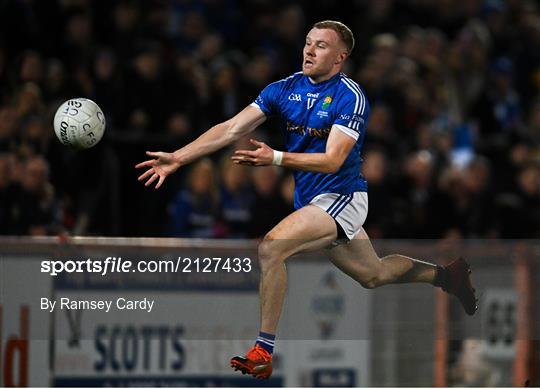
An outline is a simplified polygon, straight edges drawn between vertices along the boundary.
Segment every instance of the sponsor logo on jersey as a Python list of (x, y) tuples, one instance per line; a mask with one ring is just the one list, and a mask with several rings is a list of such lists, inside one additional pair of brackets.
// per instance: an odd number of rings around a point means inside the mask
[(291, 122), (287, 122), (287, 131), (291, 132), (295, 132), (302, 136), (306, 136), (322, 138), (328, 138), (331, 128), (320, 128), (322, 129), (316, 128), (306, 127), (302, 125), (296, 125)]
[(364, 124), (365, 121), (364, 120), (361, 115), (353, 114), (351, 120), (357, 122), (361, 123), (359, 124)]

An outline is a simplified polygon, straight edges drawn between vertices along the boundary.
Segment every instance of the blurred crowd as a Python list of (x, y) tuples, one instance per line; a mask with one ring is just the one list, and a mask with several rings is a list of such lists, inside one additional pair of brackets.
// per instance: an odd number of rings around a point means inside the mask
[[(372, 107), (364, 150), (364, 172), (369, 184), (370, 209), (365, 228), (373, 238), (429, 238), (452, 237), (475, 238), (540, 238), (540, 7), (533, 0), (356, 0), (350, 2), (251, 0), (119, 0), (111, 1), (71, 0), (13, 0), (0, 3), (0, 234), (37, 235), (62, 233), (102, 235), (240, 238), (260, 237), (292, 209), (293, 184), (290, 172), (274, 167), (250, 168), (230, 164), (232, 149), (249, 147), (245, 141), (179, 171), (157, 192), (139, 185), (134, 165), (145, 159), (144, 150), (171, 151), (197, 137), (211, 125), (228, 118), (250, 103), (267, 84), (300, 69), (304, 36), (314, 22), (326, 19), (341, 20), (352, 28), (358, 43), (344, 71), (364, 87)], [(52, 116), (63, 100), (78, 96), (91, 98), (99, 104), (108, 117), (106, 135), (98, 147), (78, 153), (60, 145), (52, 128)], [(278, 126), (270, 119), (254, 136), (276, 147), (283, 147)]]

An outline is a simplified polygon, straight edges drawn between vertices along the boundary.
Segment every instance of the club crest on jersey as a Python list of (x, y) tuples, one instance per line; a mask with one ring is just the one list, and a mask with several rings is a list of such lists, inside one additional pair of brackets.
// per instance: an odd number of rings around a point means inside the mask
[(321, 107), (324, 110), (328, 109), (328, 108), (332, 102), (333, 101), (331, 96), (329, 95), (327, 95), (324, 99), (323, 103)]
[(288, 98), (289, 101), (293, 101), (300, 102), (302, 101), (301, 96), (300, 94), (295, 93), (291, 93)]

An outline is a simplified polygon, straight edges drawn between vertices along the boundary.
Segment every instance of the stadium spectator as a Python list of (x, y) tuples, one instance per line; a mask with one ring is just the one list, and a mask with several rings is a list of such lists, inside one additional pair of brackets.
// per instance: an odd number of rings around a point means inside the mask
[(171, 115), (183, 114), (189, 116), (193, 131), (192, 137), (198, 136), (202, 130), (200, 129), (208, 119), (205, 117), (208, 113), (205, 104), (209, 98), (208, 75), (204, 67), (192, 58), (179, 55), (173, 61), (172, 68), (169, 74), (168, 80), (169, 86), (172, 91), (174, 101)]
[(217, 66), (212, 75), (212, 86), (210, 93), (209, 100), (207, 104), (208, 119), (212, 122), (225, 120), (230, 117), (239, 110), (242, 103), (238, 83), (238, 71), (230, 64), (224, 63)]
[(223, 236), (223, 227), (219, 228), (218, 220), (218, 216), (220, 202), (217, 187), (216, 176), (212, 162), (208, 159), (204, 159), (194, 164), (189, 174), (187, 186), (178, 192), (169, 207), (169, 212), (171, 233), (173, 236), (197, 238), (214, 238)]
[(125, 124), (134, 131), (140, 133), (146, 133), (159, 132), (164, 130), (167, 117), (170, 109), (173, 104), (172, 97), (168, 95), (169, 89), (163, 71), (162, 55), (160, 47), (155, 43), (144, 43), (135, 57), (130, 70), (127, 75), (127, 79), (124, 92), (127, 99), (126, 104), (126, 111), (127, 121)]
[(498, 197), (498, 212), (502, 229), (501, 236), (505, 238), (534, 238), (540, 236), (540, 168), (537, 163), (532, 163), (525, 166), (517, 173), (516, 186), (513, 191), (502, 194)]
[(364, 226), (367, 232), (372, 239), (385, 238), (391, 229), (392, 219), (393, 215), (391, 193), (391, 188), (389, 184), (390, 169), (388, 167), (388, 161), (385, 150), (381, 148), (372, 148), (365, 153), (364, 163), (362, 167), (362, 171), (364, 176), (369, 183), (369, 192), (371, 195), (369, 202), (369, 215)]
[(431, 228), (440, 235), (446, 236), (450, 235), (463, 237), (478, 238), (498, 237), (499, 233), (494, 215), (494, 205), (493, 198), (490, 192), (490, 167), (487, 160), (482, 157), (477, 157), (465, 168), (454, 166), (446, 168), (441, 174), (436, 192), (431, 199), (430, 212), (435, 213), (431, 219)]
[(514, 68), (510, 59), (505, 57), (495, 59), (491, 69), (491, 75), (489, 83), (491, 87), (486, 89), (480, 98), (472, 108), (472, 114), (479, 119), (480, 132), (482, 136), (480, 146), (485, 153), (489, 153), (495, 158), (500, 157), (499, 151), (505, 148), (508, 143), (512, 140), (512, 136), (516, 134), (521, 124), (522, 109), (519, 97), (513, 85), (514, 74)]
[(411, 153), (407, 158), (403, 168), (404, 174), (397, 188), (402, 188), (403, 193), (395, 211), (399, 214), (396, 233), (400, 236), (409, 238), (428, 237), (433, 237), (433, 231), (430, 225), (430, 218), (434, 217), (429, 208), (430, 200), (433, 194), (435, 174), (435, 161), (432, 153), (426, 150)]
[(281, 171), (276, 166), (267, 166), (251, 170), (255, 192), (255, 197), (251, 207), (252, 211), (252, 218), (251, 225), (249, 229), (249, 237), (256, 238), (261, 238), (275, 225), (287, 215), (292, 212), (292, 204), (285, 199), (280, 190)]
[(254, 200), (254, 194), (250, 178), (250, 172), (246, 166), (235, 165), (226, 154), (220, 164), (221, 179), (220, 184), (221, 216), (222, 221), (226, 229), (226, 236), (230, 238), (248, 238), (249, 228), (253, 221), (252, 207)]
[(7, 233), (11, 235), (44, 235), (61, 232), (61, 210), (53, 188), (49, 181), (49, 167), (47, 163), (42, 157), (34, 156), (23, 162), (16, 162), (21, 164), (21, 175), (6, 189), (4, 214)]
[[(72, 85), (70, 85), (70, 80), (68, 75), (66, 72), (65, 64), (57, 58), (52, 58), (47, 62), (46, 75), (43, 91), (44, 97), (48, 102), (58, 102), (59, 105), (65, 97), (72, 95)], [(96, 100), (98, 100), (100, 96), (96, 96)]]
[(124, 78), (120, 73), (118, 67), (117, 59), (114, 53), (108, 49), (104, 49), (97, 52), (93, 65), (93, 72), (92, 76), (94, 80), (93, 95), (94, 101), (98, 101), (100, 106), (107, 116), (107, 124), (114, 130), (119, 130), (117, 123), (121, 124), (121, 118), (124, 114), (125, 107), (122, 97), (122, 91), (124, 87)]

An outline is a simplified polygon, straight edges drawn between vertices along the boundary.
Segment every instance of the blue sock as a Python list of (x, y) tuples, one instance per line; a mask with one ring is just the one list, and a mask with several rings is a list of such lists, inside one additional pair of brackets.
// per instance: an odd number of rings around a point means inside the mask
[(271, 354), (272, 354), (274, 349), (275, 335), (269, 334), (264, 332), (260, 332), (258, 337), (256, 341), (256, 345), (257, 344), (263, 348)]

